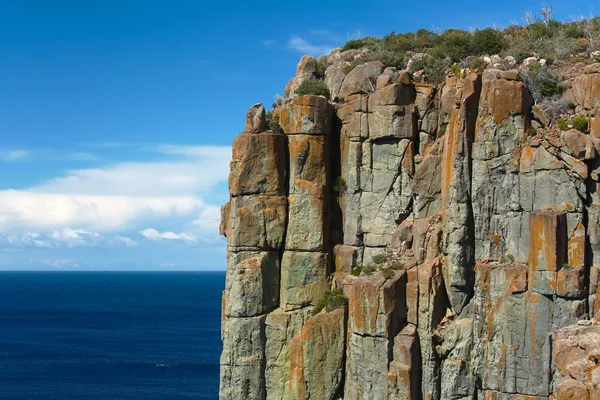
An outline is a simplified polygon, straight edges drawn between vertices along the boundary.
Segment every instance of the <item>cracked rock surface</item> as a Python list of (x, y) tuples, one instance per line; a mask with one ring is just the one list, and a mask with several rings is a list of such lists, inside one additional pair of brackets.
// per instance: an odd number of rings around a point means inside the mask
[[(534, 400), (600, 399), (600, 141), (596, 121), (600, 120), (600, 63), (588, 66), (575, 76), (569, 75), (564, 97), (573, 103), (575, 112), (589, 119), (591, 131), (557, 130), (549, 119), (541, 117), (517, 70), (463, 71), (437, 86), (413, 82), (410, 74), (370, 62), (345, 75), (343, 66), (351, 56), (336, 50), (327, 57), (325, 79), (335, 102), (319, 96), (288, 97), (279, 110), (281, 131), (267, 131), (264, 106), (255, 104), (248, 112), (244, 131), (234, 139), (229, 184), (230, 200), (222, 209), (221, 233), (228, 239), (226, 286), (223, 296), (220, 399), (268, 400)], [(290, 93), (303, 79), (314, 79), (317, 61), (305, 55), (288, 87)], [(320, 304), (334, 292), (343, 300)]]

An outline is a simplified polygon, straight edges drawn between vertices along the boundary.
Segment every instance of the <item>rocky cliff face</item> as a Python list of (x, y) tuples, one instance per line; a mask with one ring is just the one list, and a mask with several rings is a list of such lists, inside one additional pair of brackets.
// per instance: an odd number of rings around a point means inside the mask
[[(245, 131), (234, 139), (229, 184), (231, 199), (223, 208), (221, 230), (228, 240), (228, 262), (223, 308), (220, 398), (224, 399), (313, 400), (340, 399), (456, 399), (499, 400), (600, 399), (600, 326), (591, 321), (600, 318), (600, 197), (600, 63), (556, 71), (565, 85), (564, 97), (572, 103), (570, 113), (587, 117), (590, 133), (573, 130), (559, 131), (536, 105), (517, 70), (461, 71), (437, 86), (413, 82), (412, 75), (371, 62), (343, 74), (344, 54), (332, 53), (325, 78), (336, 102), (317, 96), (288, 97), (279, 111), (281, 130), (267, 131), (263, 106), (249, 109)], [(342, 288), (347, 300), (316, 313), (313, 308), (334, 288)], [(289, 89), (316, 73), (314, 60), (303, 58)]]

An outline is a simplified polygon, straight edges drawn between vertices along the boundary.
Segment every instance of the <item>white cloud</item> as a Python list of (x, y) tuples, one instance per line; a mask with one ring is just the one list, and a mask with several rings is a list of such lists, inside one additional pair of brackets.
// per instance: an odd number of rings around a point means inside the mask
[(4, 162), (9, 162), (7, 163), (13, 162), (20, 161), (29, 157), (30, 156), (30, 152), (26, 150), (0, 150), (0, 160)]
[(0, 249), (4, 246), (9, 246), (3, 248), (46, 248), (50, 249), (71, 248), (94, 247), (134, 247), (138, 245), (136, 241), (130, 238), (122, 236), (106, 237), (96, 232), (92, 232), (80, 229), (65, 228), (46, 233), (30, 232), (12, 235), (0, 234)]
[(115, 239), (116, 242), (125, 246), (129, 248), (138, 246), (139, 244), (138, 242), (128, 237), (120, 236), (116, 236)]
[(169, 217), (199, 215), (207, 207), (201, 199), (193, 196), (167, 197), (70, 194), (46, 193), (23, 191), (8, 190), (0, 192), (0, 231), (11, 231), (24, 228), (29, 229), (60, 229), (65, 227), (101, 231), (114, 231), (134, 227), (135, 223), (151, 219), (163, 219)]
[(224, 200), (227, 196), (224, 184), (227, 180), (232, 149), (228, 146), (197, 146), (166, 145), (150, 147), (138, 147), (136, 151), (151, 151), (158, 160), (146, 162), (121, 162), (93, 168), (71, 170), (64, 175), (56, 177), (24, 190), (0, 190), (0, 248), (39, 248), (62, 249), (81, 247), (134, 247), (145, 244), (129, 237), (130, 232), (140, 232), (147, 241), (214, 246), (224, 244), (217, 234), (220, 215), (220, 206), (208, 203), (205, 199), (218, 197)]
[(296, 51), (303, 54), (308, 54), (317, 56), (331, 52), (335, 47), (335, 46), (324, 44), (320, 44), (318, 45), (312, 44), (305, 39), (301, 37), (297, 36), (293, 36), (288, 40), (287, 47), (292, 50)]
[(88, 231), (81, 229), (62, 228), (62, 229), (53, 231), (48, 237), (58, 246), (73, 247), (82, 247), (95, 246), (97, 242), (103, 238), (97, 233)]
[(148, 240), (157, 241), (178, 241), (186, 243), (193, 244), (198, 242), (198, 238), (193, 234), (184, 232), (180, 233), (176, 233), (169, 231), (164, 232), (160, 232), (153, 228), (149, 228), (138, 232)]

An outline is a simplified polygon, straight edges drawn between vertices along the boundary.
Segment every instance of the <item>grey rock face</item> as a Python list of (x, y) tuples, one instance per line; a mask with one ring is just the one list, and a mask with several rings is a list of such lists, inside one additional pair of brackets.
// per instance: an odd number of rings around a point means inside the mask
[[(261, 106), (250, 108), (245, 131), (234, 140), (229, 184), (231, 199), (223, 206), (220, 230), (228, 239), (228, 259), (223, 309), (220, 399), (318, 400), (322, 399), (443, 400), (595, 400), (600, 392), (600, 344), (596, 320), (600, 320), (600, 146), (600, 90), (600, 64), (556, 73), (566, 84), (564, 98), (576, 104), (568, 118), (583, 114), (590, 123), (590, 134), (571, 130), (558, 132), (550, 115), (535, 109), (529, 90), (519, 79), (514, 60), (489, 57), (492, 68), (479, 73), (467, 69), (451, 74), (441, 86), (413, 82), (412, 74), (371, 61), (345, 74), (344, 67), (363, 50), (336, 51), (318, 61), (328, 66), (324, 77), (336, 103), (319, 96), (288, 97), (278, 110), (282, 134), (263, 132)], [(316, 75), (316, 59), (306, 56), (287, 90)]]

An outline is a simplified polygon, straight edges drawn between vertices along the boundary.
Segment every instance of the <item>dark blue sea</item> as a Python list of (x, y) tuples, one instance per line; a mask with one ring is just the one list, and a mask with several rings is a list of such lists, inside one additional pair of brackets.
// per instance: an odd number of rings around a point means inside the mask
[(225, 277), (221, 272), (173, 273), (115, 272), (1, 272), (0, 277), (0, 400), (135, 399), (218, 399), (220, 339), (220, 306)]

